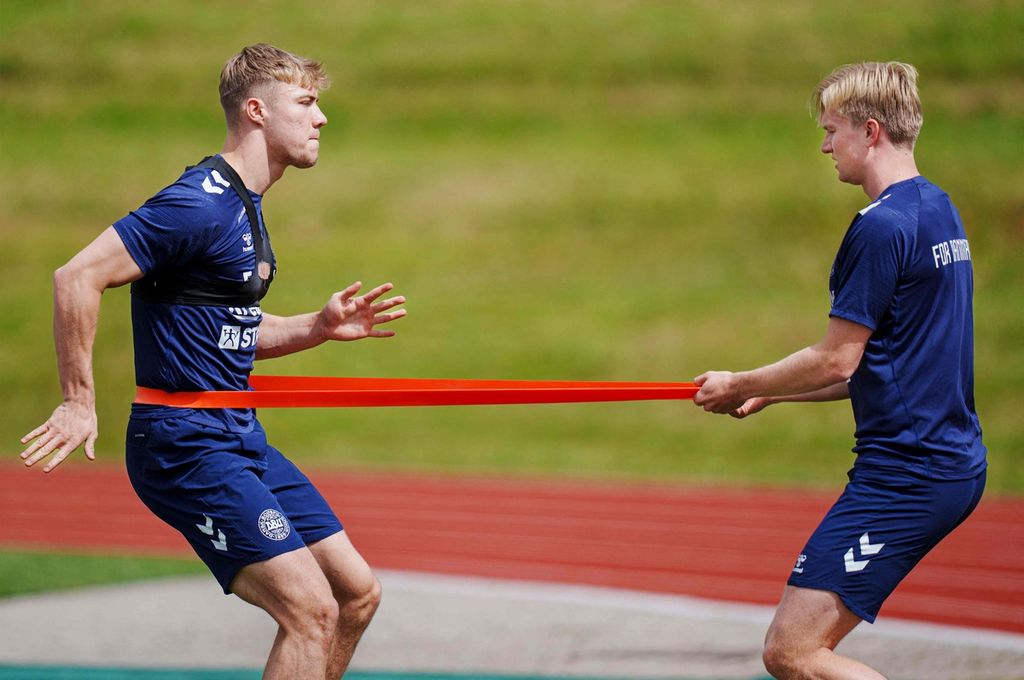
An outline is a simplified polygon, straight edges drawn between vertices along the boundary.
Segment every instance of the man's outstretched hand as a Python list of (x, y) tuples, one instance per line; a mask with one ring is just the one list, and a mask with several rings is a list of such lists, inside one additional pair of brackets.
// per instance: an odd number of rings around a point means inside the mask
[(32, 442), (20, 455), (27, 466), (31, 466), (53, 454), (53, 456), (42, 469), (48, 473), (62, 462), (83, 443), (86, 457), (90, 460), (95, 460), (95, 443), (98, 437), (97, 417), (94, 403), (66, 401), (57, 407), (47, 421), (21, 438), (22, 445)]
[(350, 341), (370, 337), (390, 337), (396, 334), (394, 330), (380, 330), (377, 326), (399, 319), (406, 315), (406, 309), (388, 311), (405, 302), (404, 296), (396, 296), (377, 302), (378, 298), (393, 289), (393, 285), (389, 283), (382, 284), (363, 295), (357, 295), (363, 283), (357, 281), (342, 291), (335, 293), (320, 312), (318, 321), (319, 331), (324, 338), (330, 340)]

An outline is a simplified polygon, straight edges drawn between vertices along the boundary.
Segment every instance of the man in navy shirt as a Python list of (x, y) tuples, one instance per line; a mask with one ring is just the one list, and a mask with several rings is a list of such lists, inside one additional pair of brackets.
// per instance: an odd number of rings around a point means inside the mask
[(860, 186), (871, 201), (854, 218), (840, 246), (829, 277), (831, 304), (828, 327), (823, 340), (770, 365), (740, 373), (713, 371), (698, 376), (695, 403), (708, 411), (743, 418), (775, 403), (851, 399), (855, 419), (856, 459), (847, 487), (799, 555), (765, 640), (764, 661), (769, 671), (778, 678), (882, 678), (873, 668), (834, 653), (835, 646), (862, 620), (873, 622), (884, 600), (921, 558), (975, 509), (985, 485), (986, 455), (973, 397), (973, 280), (970, 247), (957, 211), (944, 191), (919, 175), (912, 152), (922, 121), (916, 70), (906, 63), (858, 63), (838, 68), (820, 83), (813, 98), (818, 120), (826, 134), (820, 151), (832, 155), (840, 181)]
[[(378, 326), (404, 316), (403, 297), (380, 298), (393, 287), (387, 283), (359, 296), (359, 282), (333, 295), (320, 311), (285, 318), (261, 312), (260, 302), (274, 278), (276, 262), (261, 211), (261, 197), (289, 167), (310, 168), (318, 161), (320, 129), (328, 122), (318, 106), (318, 91), (329, 84), (320, 64), (264, 44), (247, 47), (227, 62), (221, 74), (220, 95), (228, 132), (222, 152), (190, 168), (175, 182), (105, 231), (55, 273), (55, 339), (64, 401), (46, 422), (25, 436), (22, 458), (30, 466), (52, 455), (42, 470), (49, 472), (81, 445), (92, 460), (98, 431), (90, 360), (102, 291), (132, 282), (132, 315), (137, 385), (169, 391), (245, 390), (254, 360), (297, 352), (329, 341), (393, 336)], [(225, 590), (267, 611), (280, 625), (263, 677), (271, 678), (340, 677), (380, 600), (380, 585), (348, 538), (331, 508), (304, 475), (270, 444), (252, 409), (190, 409), (134, 404), (127, 432), (126, 463), (133, 488), (154, 513), (185, 536)]]

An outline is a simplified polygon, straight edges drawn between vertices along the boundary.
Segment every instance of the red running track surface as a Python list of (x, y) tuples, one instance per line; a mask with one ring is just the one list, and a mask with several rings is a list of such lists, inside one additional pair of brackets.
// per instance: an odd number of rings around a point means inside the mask
[[(310, 475), (342, 519), (352, 540), (373, 567), (514, 579), (588, 584), (761, 604), (775, 604), (799, 550), (837, 494), (797, 490), (760, 490), (713, 486), (621, 484), (502, 478), (475, 478), (414, 474), (319, 471)], [(49, 549), (144, 555), (189, 555), (192, 550), (181, 536), (152, 516), (136, 497), (122, 468), (73, 460), (49, 475), (14, 464), (0, 467), (0, 548)], [(1024, 633), (1024, 500), (988, 497), (961, 527), (929, 554), (883, 607), (883, 616)]]

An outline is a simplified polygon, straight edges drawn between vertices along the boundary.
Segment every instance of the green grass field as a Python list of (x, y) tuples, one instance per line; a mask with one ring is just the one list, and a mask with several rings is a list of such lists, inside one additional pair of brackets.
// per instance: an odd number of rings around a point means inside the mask
[(46, 590), (52, 590), (171, 576), (208, 573), (204, 565), (196, 559), (150, 558), (127, 558), (116, 555), (100, 555), (77, 553), (6, 551), (0, 553), (0, 597), (26, 594)]
[[(750, 369), (818, 340), (827, 322), (829, 265), (850, 218), (867, 201), (858, 188), (838, 184), (806, 105), (816, 81), (838, 64), (865, 59), (905, 59), (919, 66), (926, 119), (917, 154), (922, 172), (953, 195), (969, 229), (976, 276), (977, 401), (991, 458), (990, 492), (1024, 493), (1024, 430), (1014, 404), (1024, 388), (1024, 275), (1020, 255), (1024, 240), (1024, 10), (1015, 2), (866, 2), (855, 6), (812, 2), (342, 2), (314, 12), (276, 1), (239, 5), (204, 2), (151, 3), (3, 1), (0, 10), (0, 240), (6, 259), (0, 273), (0, 404), (6, 455), (17, 456), (19, 436), (44, 420), (60, 398), (51, 343), (51, 272), (104, 228), (178, 176), (182, 167), (221, 147), (223, 123), (215, 92), (222, 62), (244, 44), (265, 40), (324, 61), (335, 82), (321, 100), (328, 118), (317, 169), (288, 172), (264, 202), (281, 270), (265, 309), (280, 315), (312, 310), (349, 281), (394, 281), (410, 310), (393, 340), (327, 347), (257, 366), (264, 373), (428, 377), (689, 380), (707, 368)], [(838, 487), (852, 460), (852, 420), (848, 404), (780, 406), (743, 422), (707, 415), (688, 404), (644, 403), (423, 409), (267, 411), (262, 415), (274, 442), (301, 462), (339, 466)], [(127, 290), (106, 294), (95, 354), (102, 461), (118, 465), (133, 382)]]

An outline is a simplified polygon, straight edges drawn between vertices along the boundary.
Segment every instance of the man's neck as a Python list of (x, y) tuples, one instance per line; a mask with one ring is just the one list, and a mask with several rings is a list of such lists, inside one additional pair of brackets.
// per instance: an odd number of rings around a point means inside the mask
[(895, 183), (916, 177), (920, 174), (917, 168), (912, 151), (891, 146), (870, 168), (864, 181), (861, 185), (866, 195), (873, 201), (877, 200), (884, 190)]
[(278, 166), (269, 159), (265, 142), (259, 132), (255, 130), (240, 136), (229, 132), (220, 154), (224, 159), (238, 174), (247, 188), (255, 193), (262, 195), (284, 174), (285, 166)]

